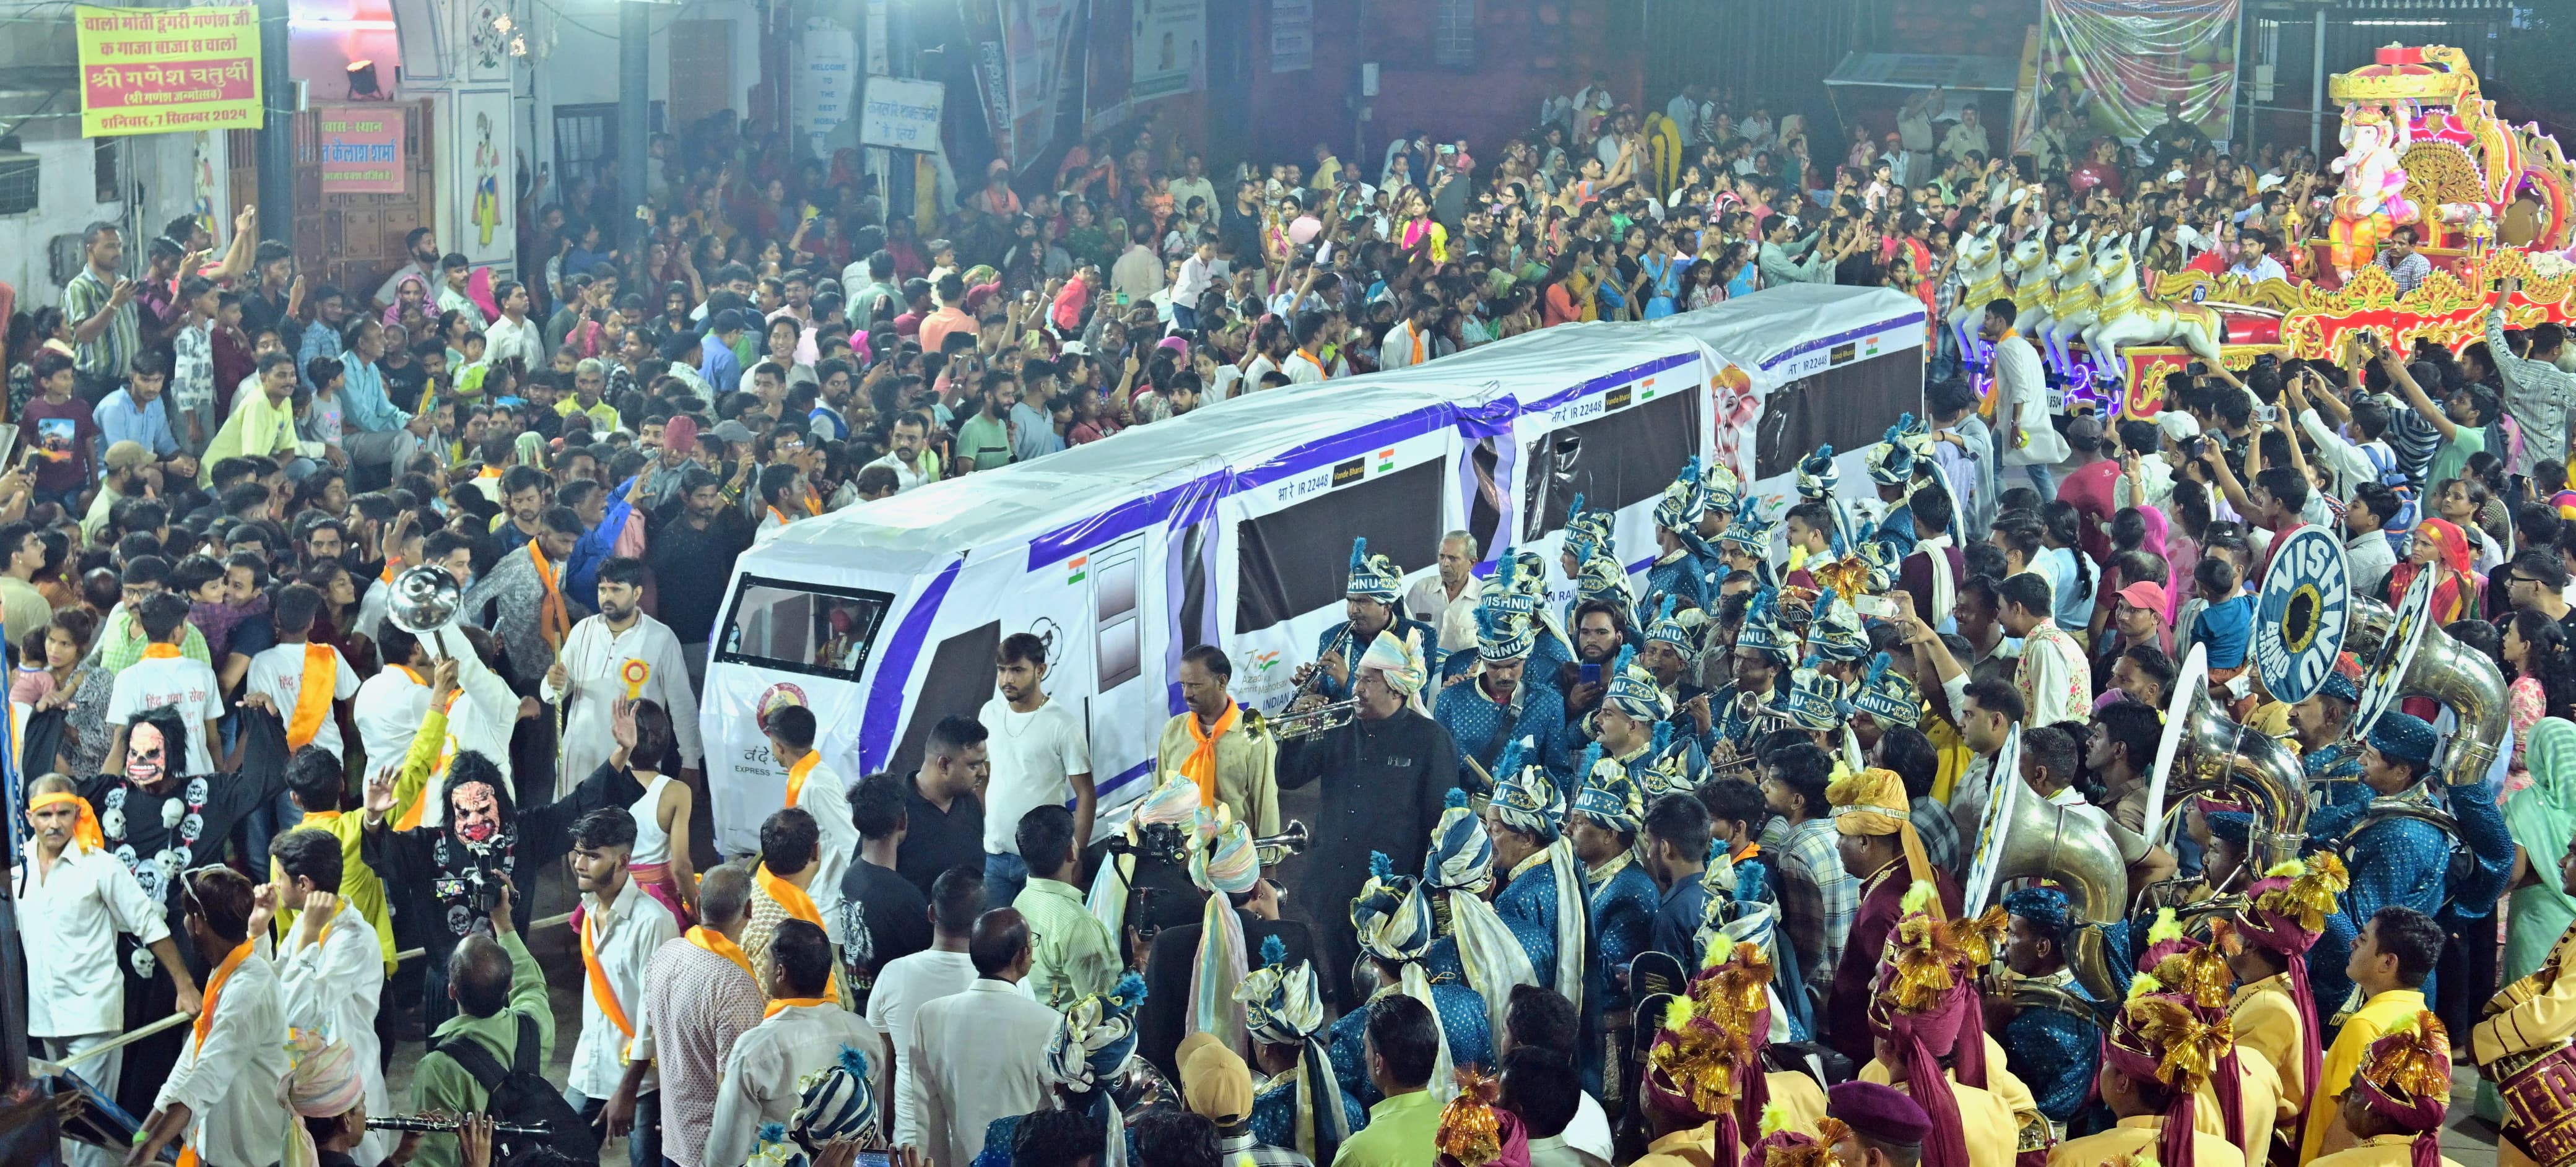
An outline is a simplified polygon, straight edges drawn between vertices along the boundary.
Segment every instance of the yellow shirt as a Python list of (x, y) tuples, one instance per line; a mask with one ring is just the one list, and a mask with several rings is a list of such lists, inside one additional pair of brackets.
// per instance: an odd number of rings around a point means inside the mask
[[(2236, 1048), (2239, 1064), (2239, 1088), (2246, 1147), (2269, 1147), (2277, 1126), (2296, 1115), (2296, 1104), (2290, 1104), (2288, 1115), (2283, 1114), (2283, 1092), (2277, 1072), (2262, 1054), (2239, 1043)], [(2196, 1131), (2227, 1140), (2226, 1119), (2213, 1084), (2205, 1082), (2198, 1094), (2194, 1112)]]
[(586, 410), (579, 405), (577, 396), (567, 396), (558, 400), (553, 408), (559, 417), (568, 417), (577, 412), (586, 413), (591, 420), (594, 435), (604, 438), (607, 434), (622, 428), (619, 412), (603, 399)]
[[(2060, 1143), (2048, 1153), (2047, 1167), (2102, 1167), (2127, 1155), (2140, 1155), (2152, 1158), (2161, 1145), (2165, 1120), (2160, 1114), (2121, 1118), (2112, 1130)], [(2193, 1141), (2194, 1167), (2245, 1167), (2245, 1156), (2241, 1150), (2220, 1137), (2195, 1130)], [(2179, 1167), (2162, 1163), (2158, 1167)]]
[(2237, 988), (2228, 1010), (2239, 1049), (2260, 1053), (2276, 1072), (2282, 1101), (2282, 1125), (2286, 1127), (2301, 1113), (2307, 1094), (2302, 1053), (2304, 1021), (2291, 995), (2286, 973)]
[(1975, 761), (1975, 754), (1966, 744), (1957, 726), (1944, 717), (1927, 709), (1919, 727), (1935, 749), (1939, 767), (1930, 796), (1946, 805), (1958, 781)]
[[(1795, 1071), (1766, 1073), (1770, 1104), (1779, 1108), (1787, 1121), (1784, 1129), (1810, 1135), (1816, 1134), (1819, 1121), (1827, 1114), (1827, 1096), (1811, 1077)], [(1759, 1132), (1749, 1132), (1757, 1137)]]
[[(382, 881), (361, 859), (364, 815), (357, 812), (338, 813), (327, 818), (308, 812), (301, 827), (327, 831), (340, 841), (344, 855), (340, 894), (364, 917), (376, 933), (388, 975), (397, 969), (397, 945), (391, 929), (389, 909)], [(394, 818), (417, 797), (436, 758), (439, 738), (443, 734), (446, 714), (433, 708), (425, 720), (424, 731), (416, 736), (396, 785), (397, 806)], [(281, 942), (292, 934), (299, 912), (281, 909), (274, 918), (275, 935)], [(276, 860), (272, 858), (271, 881), (282, 883), (286, 877)]]
[(1421, 1090), (1385, 1098), (1369, 1108), (1369, 1123), (1341, 1145), (1330, 1167), (1434, 1167), (1437, 1157), (1435, 1141), (1441, 1105), (1429, 1090)]
[[(1629, 1167), (1708, 1167), (1714, 1160), (1714, 1123), (1691, 1130), (1676, 1132), (1654, 1141), (1646, 1154), (1633, 1162)], [(1337, 1157), (1333, 1167), (1345, 1167), (1348, 1155), (1346, 1142), (1343, 1154)], [(1354, 1142), (1365, 1132), (1353, 1135)], [(1373, 1107), (1371, 1129), (1375, 1128)]]
[(2485, 1005), (2484, 1018), (2472, 1029), (2472, 1052), (2479, 1065), (2490, 1064), (2502, 1058), (2549, 1046), (2576, 1033), (2576, 977), (2559, 977), (2559, 970), (2576, 966), (2576, 927), (2571, 927), (2559, 940), (2540, 969), (2506, 987)]
[[(2354, 1147), (2315, 1159), (2308, 1167), (2411, 1167), (2413, 1134), (2377, 1135)], [(2440, 1160), (2444, 1167), (2461, 1167), (2456, 1161), (2445, 1156)]]
[[(2039, 1114), (2035, 1099), (2026, 1085), (2007, 1066), (2007, 1054), (1990, 1033), (1984, 1039), (1988, 1085), (1986, 1089), (1994, 1093), (2018, 1119)], [(1893, 1075), (1886, 1063), (1873, 1059), (1858, 1074), (1859, 1080), (1885, 1085), (1892, 1083)]]
[[(1945, 1077), (1951, 1077), (1951, 1087), (1961, 1121), (1970, 1167), (2012, 1167), (2016, 1159), (2020, 1121), (1999, 1093), (1958, 1084), (1950, 1073), (1945, 1070)], [(1989, 1064), (1989, 1081), (1999, 1084), (2009, 1076), (1998, 1074), (2003, 1061), (1997, 1055)], [(1911, 1083), (1897, 1085), (1911, 1095)], [(2008, 1079), (2018, 1086), (2018, 1079)]]
[(237, 394), (235, 408), (211, 440), (201, 460), (200, 486), (211, 486), (213, 467), (223, 459), (242, 456), (265, 457), (280, 451), (297, 452), (297, 442), (291, 400), (285, 405), (272, 406), (263, 390), (254, 389)]
[(2427, 1006), (2422, 992), (2412, 989), (2399, 989), (2373, 995), (2343, 1026), (2325, 1055), (2308, 1111), (2321, 1119), (2306, 1125), (2297, 1161), (2304, 1164), (2320, 1157), (2328, 1131), (2341, 1125), (2333, 1119), (2341, 1099), (2370, 1044), (2395, 1027), (2412, 1021)]

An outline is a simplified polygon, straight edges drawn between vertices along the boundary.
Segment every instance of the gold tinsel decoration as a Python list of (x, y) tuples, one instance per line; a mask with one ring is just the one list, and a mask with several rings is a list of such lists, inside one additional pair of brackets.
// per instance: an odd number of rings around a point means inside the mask
[(2303, 931), (2314, 933), (2323, 932), (2325, 918), (2339, 910), (2339, 895), (2350, 888), (2348, 872), (2338, 856), (2326, 851), (2311, 858), (2302, 874), (2294, 878), (2287, 887), (2266, 892), (2255, 898), (2255, 906), (2261, 910), (2295, 920)]
[(2155, 966), (2152, 975), (2167, 991), (2183, 995), (2202, 1008), (2217, 1009), (2226, 1007), (2232, 992), (2234, 977), (2223, 955), (2214, 946), (2203, 945), (2166, 957)]
[(1732, 1032), (1751, 1032), (1751, 1020), (1758, 1016), (1767, 1027), (1770, 1009), (1769, 986), (1776, 972), (1758, 945), (1740, 940), (1734, 947), (1730, 960), (1714, 966), (1691, 983), (1686, 994), (1698, 1006), (1698, 1013)]
[(1738, 1091), (1738, 1083), (1753, 1061), (1743, 1022), (1721, 1006), (1716, 1017), (1695, 1008), (1691, 996), (1677, 996), (1663, 1018), (1663, 1027), (1649, 1051), (1648, 1062), (1670, 1082), (1674, 1091), (1685, 1094), (1695, 1108), (1712, 1113), (1730, 1106)]
[(2156, 1077), (2162, 1083), (2177, 1090), (2196, 1091), (2204, 1084), (2234, 1044), (2232, 1024), (2224, 1019), (2205, 1023), (2191, 1010), (2172, 998), (2159, 996), (2130, 1000), (2124, 1010), (2122, 1027), (2128, 1048), (2145, 1053), (2161, 1050)]
[(1860, 595), (1867, 591), (1866, 584), (1870, 567), (1863, 557), (1853, 554), (1826, 563), (1806, 565), (1808, 572), (1822, 588), (1830, 588), (1840, 600), (1848, 601), (1848, 597)]
[(1463, 1167), (1484, 1167), (1502, 1156), (1499, 1119), (1492, 1103), (1499, 1093), (1499, 1080), (1476, 1071), (1472, 1066), (1460, 1066), (1455, 1070), (1460, 1093), (1444, 1106), (1440, 1116), (1435, 1139), (1439, 1151)]
[(2359, 1072), (2378, 1087), (2409, 1101), (2449, 1097), (2452, 1064), (2446, 1028), (2434, 1013), (2420, 1011), (2412, 1028), (2395, 1031), (2373, 1044), (2364, 1057)]

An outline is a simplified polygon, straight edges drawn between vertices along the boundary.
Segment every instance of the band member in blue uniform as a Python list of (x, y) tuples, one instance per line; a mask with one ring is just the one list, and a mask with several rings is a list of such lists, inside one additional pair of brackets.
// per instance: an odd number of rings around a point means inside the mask
[(1366, 1111), (1343, 1091), (1334, 1072), (1325, 1040), (1325, 1013), (1314, 970), (1308, 961), (1289, 962), (1285, 945), (1274, 936), (1263, 943), (1261, 966), (1249, 972), (1234, 994), (1243, 1005), (1259, 1073), (1250, 1120), (1255, 1139), (1267, 1145), (1296, 1151), (1312, 1162), (1329, 1163), (1349, 1134), (1366, 1126)]
[[(1477, 993), (1452, 979), (1436, 979), (1424, 969), (1423, 958), (1437, 937), (1431, 900), (1414, 877), (1396, 874), (1385, 854), (1371, 855), (1371, 876), (1349, 909), (1361, 951), (1377, 985), (1366, 996), (1367, 1002), (1400, 993), (1422, 1002), (1438, 1020), (1441, 1033), (1441, 1053), (1433, 1081), (1445, 1081), (1454, 1064), (1494, 1066), (1492, 1031), (1485, 1002)], [(1367, 1073), (1365, 1051), (1366, 1008), (1346, 1009), (1331, 1028), (1330, 1053), (1333, 1071), (1345, 1094), (1367, 1108), (1383, 1098)]]
[(1437, 675), (1441, 661), (1437, 632), (1431, 626), (1403, 615), (1401, 605), (1403, 571), (1385, 554), (1368, 555), (1366, 538), (1355, 539), (1348, 566), (1345, 621), (1328, 628), (1319, 638), (1316, 662), (1297, 669), (1294, 679), (1301, 687), (1313, 680), (1311, 691), (1335, 702), (1350, 699), (1353, 665), (1383, 631), (1403, 640), (1408, 632), (1417, 632), (1428, 675)]
[(1602, 1079), (1602, 1102), (1612, 1115), (1620, 1114), (1626, 1098), (1621, 1074), (1603, 1074), (1603, 1068), (1627, 1066), (1633, 1023), (1633, 998), (1627, 983), (1628, 963), (1650, 947), (1661, 896), (1654, 880), (1636, 859), (1643, 808), (1636, 788), (1622, 768), (1587, 752), (1584, 785), (1576, 794), (1567, 816), (1566, 833), (1576, 858), (1583, 864), (1593, 951), (1587, 970), (1586, 996), (1598, 1003), (1602, 1041), (1583, 1051), (1581, 1062)]
[(1533, 616), (1504, 607), (1505, 597), (1488, 596), (1477, 609), (1478, 643), (1475, 653), (1453, 653), (1451, 658), (1470, 658), (1465, 675), (1441, 688), (1434, 702), (1433, 716), (1458, 745), (1462, 759), (1474, 764), (1462, 767), (1477, 789), (1490, 791), (1493, 771), (1508, 743), (1526, 737), (1539, 742), (1542, 759), (1555, 774), (1569, 772), (1563, 699), (1554, 689), (1534, 684), (1528, 668), (1537, 633)]

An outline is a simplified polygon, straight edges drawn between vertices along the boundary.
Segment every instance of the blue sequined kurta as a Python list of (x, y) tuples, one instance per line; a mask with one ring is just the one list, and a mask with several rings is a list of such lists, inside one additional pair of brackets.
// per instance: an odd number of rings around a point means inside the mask
[[(1252, 1134), (1258, 1143), (1293, 1150), (1297, 1148), (1297, 1081), (1295, 1075), (1289, 1073), (1257, 1089), (1250, 1121)], [(1342, 1103), (1348, 1130), (1355, 1133), (1364, 1128), (1367, 1122), (1366, 1109), (1336, 1084), (1336, 1095)]]
[[(1024, 1116), (1012, 1115), (993, 1120), (987, 1127), (984, 1146), (973, 1161), (972, 1167), (1010, 1167), (1013, 1161), (1012, 1146), (1018, 1124)], [(1127, 1162), (1131, 1164), (1139, 1162), (1135, 1144), (1134, 1126), (1130, 1125), (1123, 1128)]]
[[(1453, 1065), (1476, 1066), (1490, 1074), (1499, 1068), (1485, 1004), (1480, 994), (1462, 984), (1434, 979), (1431, 989), (1437, 1018), (1448, 1041)], [(1344, 1013), (1331, 1027), (1329, 1057), (1345, 1097), (1366, 1108), (1383, 1099), (1367, 1073), (1365, 1058), (1366, 1008)], [(1391, 987), (1380, 991), (1380, 997), (1401, 991)]]
[(1587, 871), (1586, 886), (1590, 899), (1591, 936), (1595, 956), (1587, 981), (1587, 995), (1600, 1001), (1604, 1011), (1629, 1008), (1630, 996), (1619, 985), (1630, 961), (1639, 953), (1652, 949), (1655, 919), (1661, 906), (1661, 895), (1652, 878), (1635, 861), (1627, 861), (1604, 881), (1595, 884)]
[(1640, 610), (1640, 616), (1649, 616), (1660, 608), (1661, 597), (1669, 595), (1688, 602), (1682, 606), (1708, 608), (1707, 564), (1684, 548), (1670, 563), (1659, 562), (1649, 567), (1647, 574), (1647, 600)]
[(1542, 625), (1536, 629), (1535, 641), (1524, 671), (1524, 682), (1552, 689), (1558, 686), (1561, 667), (1575, 660), (1571, 646), (1561, 637)]
[[(1514, 691), (1512, 706), (1497, 705), (1472, 676), (1440, 689), (1432, 707), (1434, 720), (1449, 730), (1463, 757), (1472, 757), (1490, 775), (1508, 743), (1530, 737), (1539, 744), (1539, 762), (1559, 781), (1571, 773), (1572, 764), (1567, 745), (1563, 699), (1555, 690), (1523, 682)], [(1509, 732), (1499, 732), (1508, 718)]]
[[(1400, 641), (1410, 632), (1414, 632), (1429, 676), (1439, 676), (1444, 657), (1439, 645), (1437, 631), (1423, 622), (1399, 615), (1389, 630)], [(1369, 646), (1365, 643), (1355, 644), (1344, 643), (1348, 620), (1333, 625), (1319, 637), (1315, 660), (1320, 659), (1338, 649), (1348, 669), (1355, 674), (1360, 659)], [(1315, 692), (1337, 702), (1351, 697), (1348, 683), (1336, 683), (1330, 675), (1319, 672), (1315, 679)]]
[(2339, 742), (2301, 756), (2302, 768), (2309, 786), (2310, 810), (2304, 826), (2307, 838), (2306, 850), (2311, 853), (2322, 848), (2340, 846), (2347, 832), (2376, 794), (2360, 781), (2360, 750), (2348, 742)]
[(1540, 984), (1554, 987), (1557, 964), (1558, 893), (1554, 873), (1550, 870), (1553, 860), (1531, 863), (1512, 878), (1495, 898), (1494, 911), (1526, 951)]
[(1886, 543), (1895, 547), (1900, 559), (1912, 552), (1919, 541), (1919, 535), (1915, 528), (1915, 520), (1910, 508), (1901, 505), (1893, 507), (1866, 541)]
[(1759, 734), (1754, 719), (1738, 710), (1740, 689), (1737, 684), (1732, 682), (1707, 694), (1712, 717), (1712, 728), (1706, 745), (1713, 750), (1716, 742), (1723, 741), (1732, 744), (1739, 756), (1750, 756), (1754, 738)]
[[(2004, 1029), (2001, 1039), (2013, 1071), (2027, 1084), (2041, 1113), (2062, 1129), (2083, 1106), (2093, 1087), (2099, 1066), (2101, 1033), (2098, 1023), (2057, 1009), (2031, 1007), (2020, 1009)], [(2089, 994), (2070, 981), (2062, 987), (2080, 999), (2089, 999)]]
[[(2431, 917), (2440, 911), (2445, 899), (2445, 877), (2451, 851), (2451, 839), (2436, 826), (2415, 818), (2390, 818), (2365, 826), (2351, 838), (2346, 856), (2351, 878), (2342, 911), (2326, 917), (2325, 928), (2308, 956), (2309, 974), (2323, 1023), (2342, 1009), (2355, 984), (2345, 975), (2346, 962), (2364, 927), (2380, 908), (2395, 905), (2409, 906)], [(2435, 981), (2429, 973), (2421, 987), (2431, 1000)]]

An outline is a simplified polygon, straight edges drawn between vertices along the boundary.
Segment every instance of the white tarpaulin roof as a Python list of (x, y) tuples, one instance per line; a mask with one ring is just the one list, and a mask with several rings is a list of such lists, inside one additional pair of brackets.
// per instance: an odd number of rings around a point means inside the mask
[[(872, 569), (898, 574), (923, 572), (980, 547), (1015, 544), (1135, 498), (1143, 486), (1165, 487), (1226, 466), (1244, 469), (1308, 443), (1350, 432), (1364, 421), (1393, 418), (1443, 406), (1474, 410), (1507, 397), (1530, 402), (1598, 376), (1686, 349), (1695, 339), (1628, 324), (1596, 323), (1544, 329), (1404, 370), (1275, 389), (1229, 400), (1036, 460), (948, 479), (785, 527), (750, 551), (745, 561), (768, 560), (760, 571), (775, 575), (783, 562), (846, 563), (849, 550), (865, 549)], [(1352, 408), (1355, 395), (1366, 393), (1365, 418)]]
[(1920, 300), (1892, 288), (1790, 283), (1654, 322), (1656, 326), (1678, 330), (1705, 343), (1726, 358), (1751, 369), (1768, 370), (1800, 354), (1837, 343), (1843, 338), (1882, 331), (1894, 323), (1922, 320), (1926, 310)]

